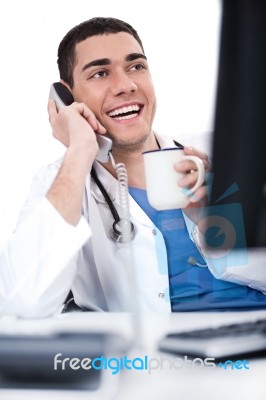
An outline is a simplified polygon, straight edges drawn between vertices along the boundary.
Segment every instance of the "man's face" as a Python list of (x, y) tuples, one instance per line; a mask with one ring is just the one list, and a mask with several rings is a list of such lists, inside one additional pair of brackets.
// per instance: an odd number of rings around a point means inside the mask
[(117, 147), (135, 146), (144, 142), (150, 134), (156, 107), (156, 100), (153, 85), (148, 67), (147, 61), (140, 46), (133, 36), (124, 32), (91, 37), (81, 42), (76, 45), (76, 64), (73, 72), (74, 84), (72, 92), (76, 101), (85, 103), (94, 113), (98, 119), (106, 129)]

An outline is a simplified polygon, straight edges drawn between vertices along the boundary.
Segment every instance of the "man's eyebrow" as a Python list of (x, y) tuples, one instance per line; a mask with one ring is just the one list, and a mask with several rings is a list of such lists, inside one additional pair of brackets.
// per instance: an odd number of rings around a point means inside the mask
[(109, 65), (111, 64), (111, 60), (108, 58), (104, 58), (100, 59), (97, 59), (92, 61), (88, 63), (83, 66), (82, 71), (83, 72), (87, 69), (91, 67), (98, 66)]
[(130, 54), (125, 57), (125, 61), (134, 61), (136, 59), (141, 58), (147, 60), (147, 58), (144, 54), (140, 53), (132, 53)]
[[(91, 67), (98, 66), (110, 65), (111, 64), (111, 60), (108, 58), (104, 58), (100, 59), (97, 59), (90, 62), (86, 64), (82, 67), (82, 72)], [(125, 57), (125, 61), (129, 62), (141, 58), (147, 60), (147, 58), (144, 54), (140, 53), (131, 53)]]

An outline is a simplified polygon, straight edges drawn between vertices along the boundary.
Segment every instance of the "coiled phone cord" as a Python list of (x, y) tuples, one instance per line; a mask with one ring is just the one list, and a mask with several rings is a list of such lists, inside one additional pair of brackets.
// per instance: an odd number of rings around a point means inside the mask
[(115, 233), (113, 240), (116, 240), (117, 230), (121, 236), (122, 234), (121, 241), (126, 242), (132, 241), (135, 236), (134, 231), (134, 226), (130, 219), (129, 207), (128, 184), (128, 178), (126, 169), (125, 164), (121, 163), (115, 163), (112, 153), (110, 152), (109, 154), (112, 165), (116, 172), (119, 186), (119, 191), (121, 210), (122, 216), (121, 214), (119, 223), (114, 222), (113, 227), (113, 233)]

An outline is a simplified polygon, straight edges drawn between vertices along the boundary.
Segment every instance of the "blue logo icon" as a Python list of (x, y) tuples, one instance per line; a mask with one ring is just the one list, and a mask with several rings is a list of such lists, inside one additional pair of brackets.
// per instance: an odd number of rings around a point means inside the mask
[[(245, 265), (247, 262), (247, 254), (245, 232), (243, 217), (242, 207), (240, 203), (217, 204), (231, 194), (238, 190), (238, 186), (234, 184), (214, 202), (218, 205), (208, 206), (202, 209), (203, 218), (198, 222), (198, 226), (201, 233), (201, 244), (204, 248), (204, 252), (207, 263), (210, 262), (215, 261), (215, 267), (222, 272), (224, 267)], [(208, 196), (210, 200), (212, 186), (213, 174), (208, 174), (207, 180)]]

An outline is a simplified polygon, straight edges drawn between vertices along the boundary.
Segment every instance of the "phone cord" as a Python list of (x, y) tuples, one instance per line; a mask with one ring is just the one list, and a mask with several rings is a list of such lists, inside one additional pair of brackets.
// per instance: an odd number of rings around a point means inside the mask
[(122, 215), (120, 219), (122, 232), (123, 242), (126, 242), (132, 240), (133, 225), (130, 221), (129, 205), (128, 186), (128, 177), (126, 168), (124, 163), (119, 163), (116, 164), (111, 151), (109, 154), (112, 165), (116, 172), (119, 186), (119, 191), (121, 210)]

